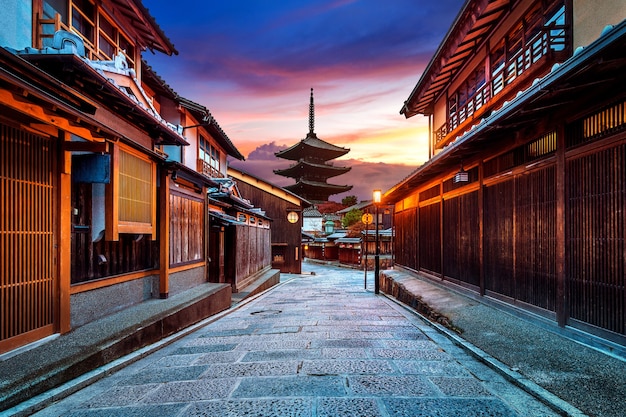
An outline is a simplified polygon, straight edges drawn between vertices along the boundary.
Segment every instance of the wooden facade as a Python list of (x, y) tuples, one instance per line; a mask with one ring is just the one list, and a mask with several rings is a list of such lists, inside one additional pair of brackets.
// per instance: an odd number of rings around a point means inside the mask
[[(626, 46), (626, 7), (622, 4), (607, 4), (614, 12), (604, 31), (596, 24), (596, 40), (575, 52), (572, 42), (578, 27), (585, 27), (604, 7), (594, 11), (579, 2), (550, 2), (518, 1), (510, 12), (502, 11), (501, 24), (492, 26), (475, 53), (490, 56), (479, 51), (497, 43), (523, 17), (535, 10), (550, 12), (542, 15), (546, 19), (562, 7), (563, 46), (553, 55), (544, 55), (548, 62), (534, 66), (530, 60), (524, 74), (534, 82), (506, 85), (500, 93), (513, 99), (504, 103), (495, 97), (483, 101), (484, 111), (479, 118), (467, 117), (465, 126), (449, 127), (444, 135), (438, 126), (451, 123), (451, 98), (469, 72), (459, 66), (434, 99), (425, 97), (427, 79), (441, 74), (431, 65), (403, 108), (404, 115), (425, 114), (432, 118), (431, 149), (435, 155), (411, 176), (385, 193), (385, 201), (395, 203), (395, 262), (403, 267), (463, 286), (482, 295), (495, 298), (550, 318), (562, 326), (572, 326), (621, 344), (626, 341), (626, 298), (624, 232), (624, 153), (626, 149), (626, 60), (623, 51)], [(468, 1), (451, 33), (457, 34), (458, 49), (473, 30), (463, 17), (470, 8), (478, 14), (476, 25), (497, 9), (498, 1)], [(447, 59), (459, 52), (449, 37), (433, 62)], [(460, 171), (467, 174), (467, 181), (458, 181)]]
[[(141, 59), (141, 51), (148, 49), (170, 55), (177, 51), (139, 1), (37, 0), (16, 8), (10, 7), (2, 12), (31, 31), (13, 32), (9, 26), (0, 29), (0, 198), (0, 339), (0, 354), (56, 333), (65, 333), (75, 327), (152, 298), (162, 298), (209, 281), (209, 221), (207, 189), (215, 184), (212, 177), (226, 177), (226, 157), (243, 158), (205, 107), (185, 100), (168, 87)], [(254, 242), (269, 247), (268, 238), (254, 237)]]
[(219, 186), (209, 190), (210, 243), (209, 248), (209, 279), (213, 282), (228, 283), (231, 287), (233, 292), (241, 292), (244, 288), (253, 284), (258, 280), (264, 280), (263, 275), (269, 274), (279, 277), (279, 270), (272, 270), (271, 259), (271, 219), (263, 212), (241, 197), (238, 185), (231, 178), (223, 178), (218, 180)]
[(309, 207), (309, 202), (282, 188), (273, 185), (263, 180), (229, 166), (228, 175), (236, 181), (239, 189), (244, 196), (257, 207), (261, 207), (272, 222), (271, 227), (271, 262), (272, 268), (279, 269), (281, 273), (293, 273), (300, 274), (303, 254), (301, 252), (301, 234), (303, 218), (302, 213), (304, 208)]

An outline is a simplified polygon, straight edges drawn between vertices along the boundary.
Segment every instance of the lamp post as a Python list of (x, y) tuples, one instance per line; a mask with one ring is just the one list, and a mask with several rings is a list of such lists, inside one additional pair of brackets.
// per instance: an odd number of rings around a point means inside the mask
[(373, 190), (373, 200), (375, 208), (375, 272), (374, 278), (375, 282), (375, 294), (379, 294), (380, 288), (380, 282), (379, 278), (380, 272), (380, 261), (379, 232), (379, 217), (378, 206), (381, 201), (381, 190)]

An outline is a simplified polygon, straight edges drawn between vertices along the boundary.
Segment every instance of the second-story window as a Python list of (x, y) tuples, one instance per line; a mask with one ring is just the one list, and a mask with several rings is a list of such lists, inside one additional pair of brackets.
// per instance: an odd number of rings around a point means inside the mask
[(220, 170), (220, 153), (218, 149), (213, 145), (207, 139), (200, 135), (199, 140), (200, 145), (199, 148), (199, 157), (204, 163), (204, 164), (209, 166), (213, 176), (219, 176)]
[(478, 109), (482, 107), (488, 96), (484, 91), (484, 87), (486, 82), (484, 67), (481, 66), (471, 73), (466, 80), (449, 99), (449, 107), (450, 126), (452, 130), (474, 113)]
[(134, 44), (123, 32), (108, 16), (93, 0), (44, 0), (42, 6), (43, 14), (39, 21), (39, 41), (41, 47), (50, 46), (54, 32), (60, 29), (73, 32), (81, 37), (84, 43), (88, 58), (94, 60), (112, 60), (120, 51), (125, 55), (129, 67), (135, 67), (135, 59), (136, 49)]
[(489, 54), (489, 64), (486, 72), (484, 64), (480, 64), (476, 70), (471, 73), (454, 93), (448, 97), (448, 120), (445, 132), (450, 133), (471, 116), (492, 98), (501, 93), (507, 86), (511, 84), (523, 73), (552, 52), (557, 53), (565, 49), (566, 34), (565, 23), (565, 7), (561, 1), (553, 1), (551, 8), (543, 9), (539, 2), (525, 13), (522, 17), (502, 39), (495, 43)]
[(96, 6), (88, 0), (72, 0), (71, 15), (71, 21), (72, 27), (82, 35), (83, 39), (91, 43), (92, 47), (95, 42), (94, 37), (96, 17)]

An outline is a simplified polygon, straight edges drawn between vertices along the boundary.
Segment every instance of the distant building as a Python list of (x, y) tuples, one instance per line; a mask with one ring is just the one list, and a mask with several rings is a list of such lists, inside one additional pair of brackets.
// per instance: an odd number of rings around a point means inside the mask
[(305, 139), (286, 149), (279, 151), (275, 155), (280, 158), (296, 161), (297, 162), (287, 168), (273, 171), (278, 175), (296, 179), (295, 184), (283, 188), (294, 193), (311, 202), (327, 202), (330, 195), (342, 193), (351, 190), (353, 186), (345, 185), (336, 185), (327, 183), (328, 179), (348, 172), (351, 167), (337, 167), (328, 162), (349, 152), (349, 149), (344, 148), (333, 145), (318, 138), (314, 132), (314, 112), (313, 89), (311, 89), (309, 120), (309, 132)]
[(238, 188), (242, 193), (252, 204), (265, 210), (265, 214), (271, 222), (271, 266), (283, 273), (293, 273), (300, 274), (302, 270), (302, 259), (303, 255), (301, 245), (302, 239), (303, 211), (310, 206), (309, 202), (291, 192), (245, 172), (229, 167), (228, 174), (237, 184)]

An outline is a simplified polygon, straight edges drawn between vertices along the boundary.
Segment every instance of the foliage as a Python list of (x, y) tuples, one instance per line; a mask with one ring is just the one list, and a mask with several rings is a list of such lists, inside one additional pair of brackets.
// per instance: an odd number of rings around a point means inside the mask
[(364, 213), (360, 210), (356, 209), (351, 209), (353, 210), (348, 211), (342, 220), (342, 226), (345, 228), (349, 227), (354, 224), (361, 221), (361, 218), (363, 214)]
[(357, 196), (351, 195), (343, 198), (341, 202), (343, 205), (349, 207), (357, 204), (358, 202)]

